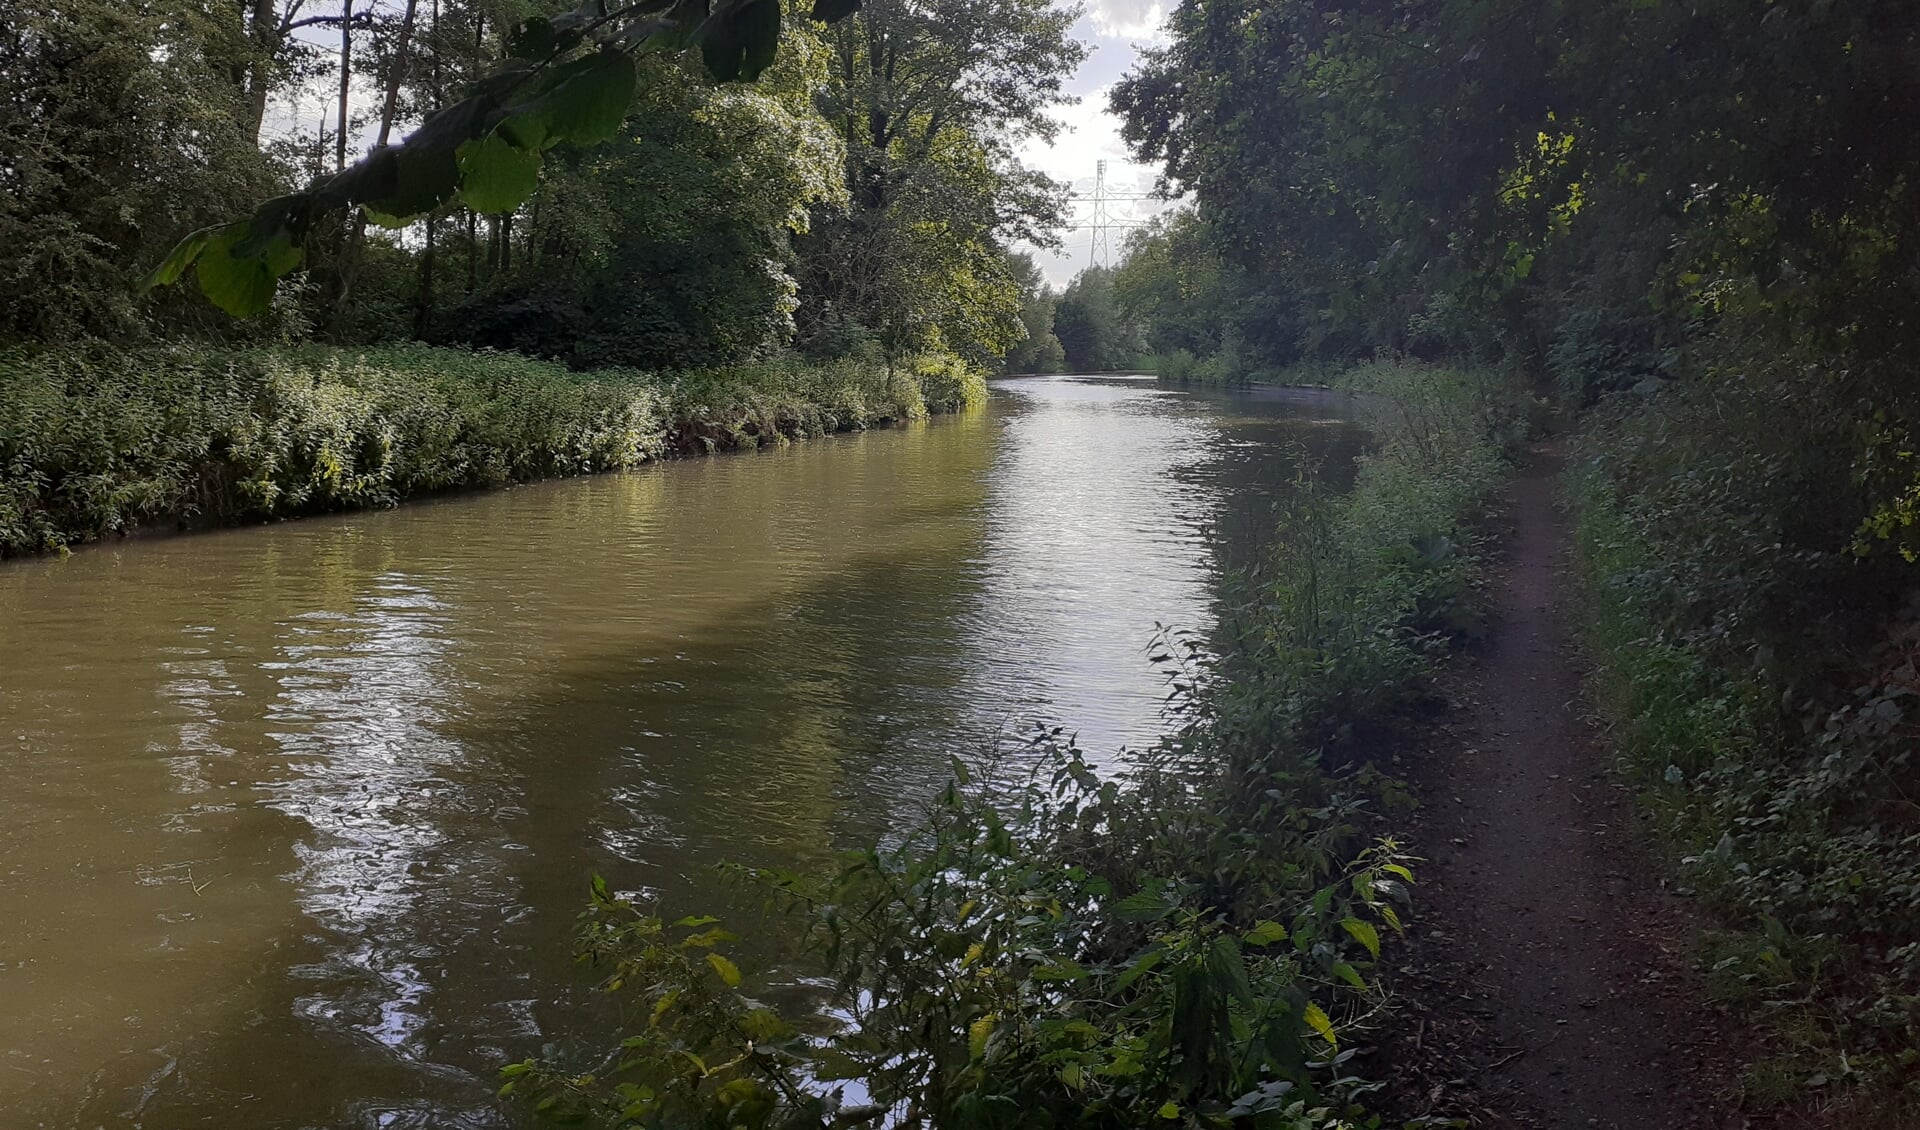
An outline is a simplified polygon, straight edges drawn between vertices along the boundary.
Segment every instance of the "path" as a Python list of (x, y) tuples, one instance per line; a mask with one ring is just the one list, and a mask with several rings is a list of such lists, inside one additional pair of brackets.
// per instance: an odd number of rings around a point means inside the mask
[(1623, 794), (1606, 778), (1594, 736), (1583, 719), (1580, 669), (1572, 649), (1567, 601), (1569, 537), (1555, 502), (1556, 452), (1537, 449), (1507, 492), (1505, 554), (1491, 577), (1489, 636), (1451, 689), (1455, 705), (1415, 769), (1424, 803), (1414, 848), (1423, 855), (1416, 904), (1419, 921), (1400, 979), (1412, 1031), (1392, 1048), (1404, 1075), (1420, 1080), (1416, 1105), (1469, 1113), (1474, 1126), (1638, 1130), (1744, 1126), (1719, 1103), (1730, 1022), (1692, 997), (1684, 959), (1686, 923), (1638, 861)]

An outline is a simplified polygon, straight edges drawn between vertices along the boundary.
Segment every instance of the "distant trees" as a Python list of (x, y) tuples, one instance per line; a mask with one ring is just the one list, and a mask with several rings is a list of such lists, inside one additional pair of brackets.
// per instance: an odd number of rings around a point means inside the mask
[(1026, 337), (1007, 352), (1003, 368), (1010, 373), (1050, 373), (1062, 371), (1065, 364), (1065, 352), (1053, 330), (1055, 314), (1056, 298), (1030, 254), (1018, 253), (1008, 257), (1009, 272), (1019, 290), (1021, 300), (1020, 321)]
[(1113, 267), (1087, 267), (1068, 284), (1056, 301), (1054, 331), (1063, 348), (1069, 371), (1107, 371), (1131, 367), (1141, 363), (1145, 344), (1138, 324), (1122, 309), (1115, 292)]
[[(1048, 365), (1043, 297), (1006, 257), (1013, 238), (1047, 244), (1063, 190), (1016, 160), (1021, 140), (1059, 128), (1048, 112), (1085, 49), (1068, 34), (1078, 10), (1041, 0), (877, 0), (855, 17), (853, 0), (812, 0), (813, 22), (775, 0), (690, 0), (663, 13), (544, 0), (245, 0), (211, 8), (199, 0), (22, 0), (0, 34), (0, 342), (149, 334), (318, 336), (350, 344), (413, 337), (508, 347), (581, 364), (700, 365), (798, 348), (820, 357), (862, 351), (887, 358), (936, 347), (987, 365), (1032, 338), (1032, 364)], [(155, 264), (154, 283), (193, 278), (213, 305), (181, 287), (141, 293), (134, 283)], [(275, 316), (243, 327), (214, 308)]]

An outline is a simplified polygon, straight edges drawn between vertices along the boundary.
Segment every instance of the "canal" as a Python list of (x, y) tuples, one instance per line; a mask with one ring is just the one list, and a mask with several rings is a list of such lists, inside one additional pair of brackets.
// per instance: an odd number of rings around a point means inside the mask
[(744, 896), (719, 885), (714, 862), (819, 867), (836, 848), (883, 833), (943, 781), (950, 757), (984, 755), (1037, 723), (1065, 726), (1106, 760), (1161, 734), (1164, 676), (1146, 659), (1158, 624), (1205, 633), (1224, 569), (1265, 549), (1272, 508), (1308, 459), (1336, 484), (1347, 478), (1362, 435), (1346, 398), (1311, 391), (1196, 395), (1124, 378), (1054, 377), (1000, 381), (986, 411), (928, 424), (331, 518), (110, 546), (0, 568), (0, 1113), (4, 1126), (496, 1127), (516, 1120), (493, 1102), (496, 1066), (605, 1023), (567, 949), (590, 874), (655, 901), (666, 915), (726, 910)]

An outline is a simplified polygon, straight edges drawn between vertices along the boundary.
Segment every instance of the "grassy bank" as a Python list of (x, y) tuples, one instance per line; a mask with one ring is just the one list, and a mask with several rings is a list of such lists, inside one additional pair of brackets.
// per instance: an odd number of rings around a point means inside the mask
[(404, 346), (360, 350), (175, 348), (126, 351), (97, 346), (50, 351), (0, 353), (0, 556), (51, 550), (141, 529), (230, 524), (397, 503), (415, 495), (631, 467), (647, 461), (851, 430), (962, 408), (985, 395), (979, 377), (947, 359), (921, 358), (890, 374), (861, 364), (809, 365), (783, 362), (665, 375), (617, 369), (584, 374), (516, 355)]
[(1700, 894), (1720, 925), (1709, 943), (1710, 983), (1773, 1035), (1745, 1080), (1752, 1102), (1832, 1111), (1836, 1124), (1894, 1124), (1920, 1110), (1920, 769), (1914, 762), (1920, 737), (1920, 606), (1914, 603), (1912, 568), (1899, 555), (1853, 537), (1873, 503), (1870, 481), (1857, 472), (1862, 430), (1836, 403), (1853, 403), (1827, 368), (1759, 358), (1666, 388), (1650, 401), (1629, 397), (1596, 413), (1570, 486), (1576, 510), (1586, 642), (1596, 663), (1594, 694), (1610, 721), (1619, 758), (1684, 886)]
[(1237, 586), (1218, 635), (1203, 647), (1175, 639), (1163, 655), (1186, 726), (1159, 746), (1133, 756), (1125, 776), (1102, 776), (1060, 732), (1036, 734), (1026, 755), (986, 765), (955, 762), (953, 781), (900, 840), (849, 854), (832, 875), (744, 873), (786, 917), (771, 932), (800, 938), (822, 965), (837, 1029), (809, 1009), (782, 1013), (747, 996), (725, 932), (708, 917), (666, 923), (597, 884), (580, 951), (633, 1006), (633, 1024), (609, 1035), (605, 1052), (570, 1052), (507, 1067), (505, 1085), (564, 1117), (597, 1113), (612, 1125), (828, 1126), (873, 1123), (892, 1110), (899, 1125), (1332, 1128), (1365, 1125), (1372, 1084), (1354, 1073), (1352, 1055), (1388, 1017), (1375, 963), (1410, 908), (1413, 874), (1391, 835), (1394, 788), (1371, 762), (1449, 648), (1475, 624), (1476, 518), (1503, 471), (1499, 438), (1515, 418), (1489, 376), (1378, 364), (1345, 374), (1347, 384), (1384, 395), (1373, 448), (1350, 495), (1329, 498), (1304, 482), (1269, 565)]

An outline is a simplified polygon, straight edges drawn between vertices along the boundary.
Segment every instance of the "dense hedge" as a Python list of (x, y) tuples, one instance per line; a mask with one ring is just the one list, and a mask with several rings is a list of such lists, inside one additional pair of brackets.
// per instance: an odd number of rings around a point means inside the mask
[(406, 346), (362, 350), (169, 348), (132, 351), (89, 345), (53, 351), (0, 353), (0, 556), (50, 550), (144, 527), (227, 524), (394, 503), (416, 494), (631, 467), (649, 460), (867, 427), (964, 407), (985, 395), (980, 377), (948, 358), (919, 359), (893, 373), (860, 364), (771, 363), (666, 375), (619, 369), (586, 374), (515, 355)]

